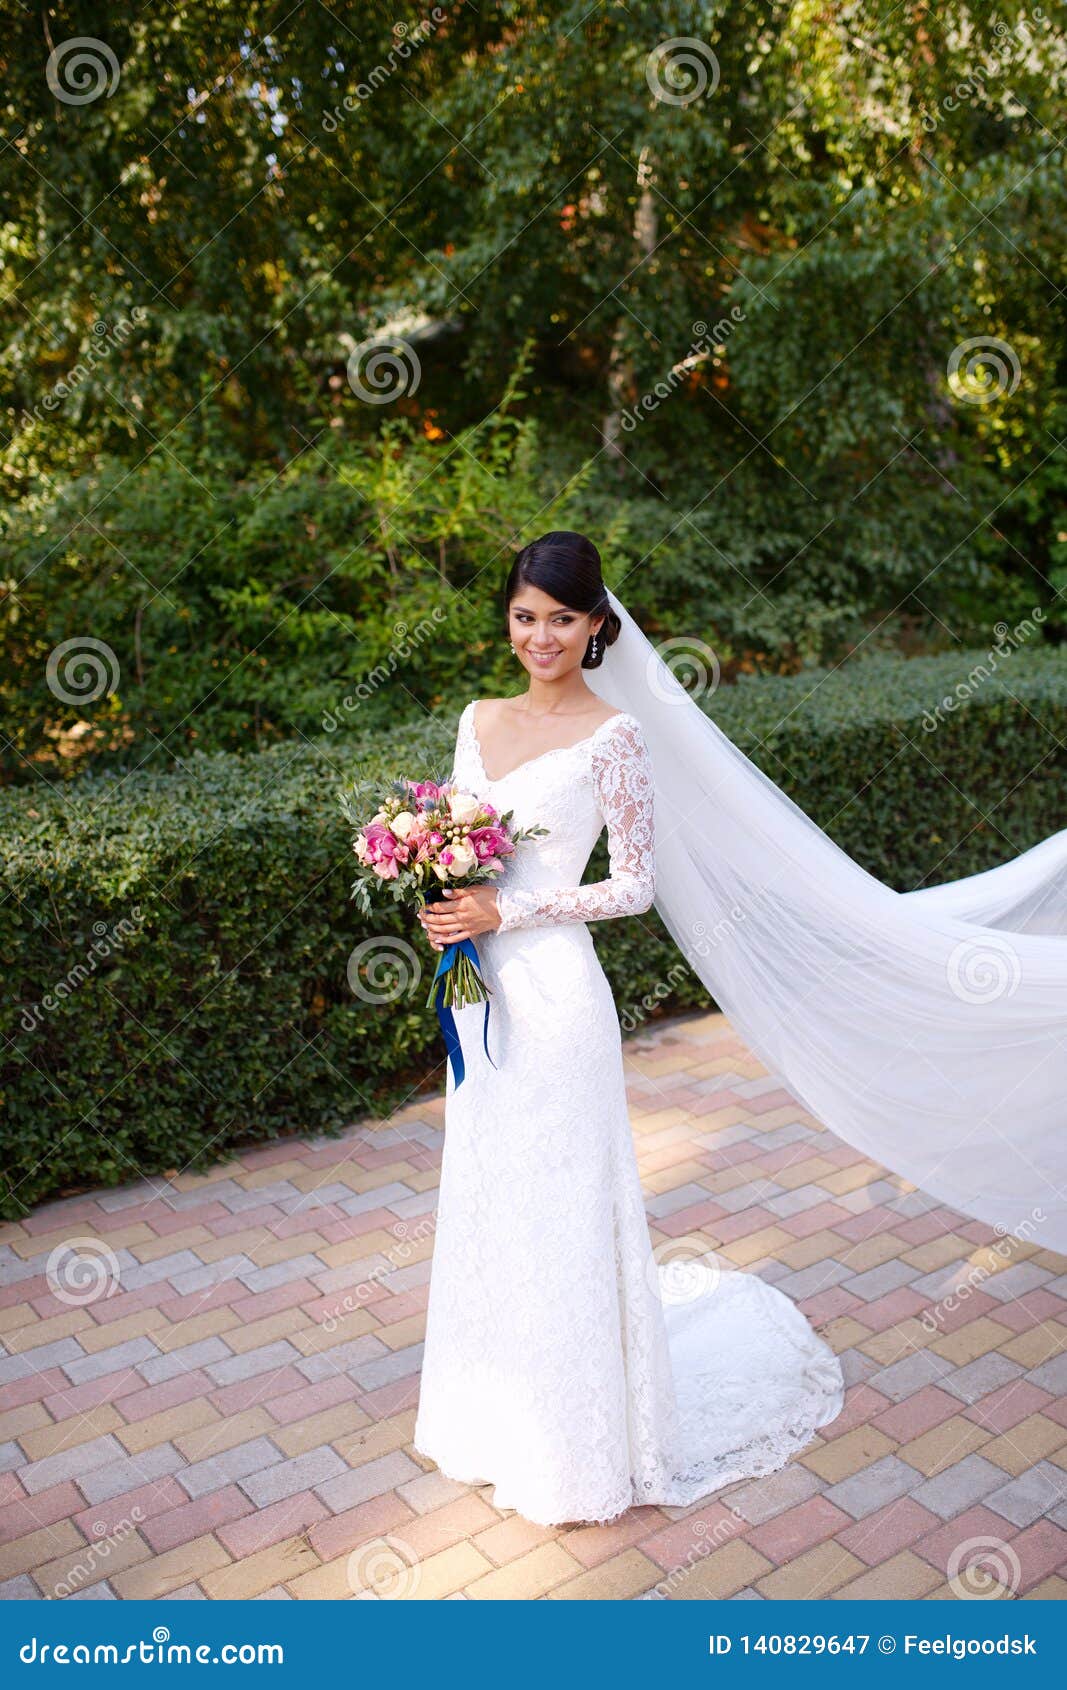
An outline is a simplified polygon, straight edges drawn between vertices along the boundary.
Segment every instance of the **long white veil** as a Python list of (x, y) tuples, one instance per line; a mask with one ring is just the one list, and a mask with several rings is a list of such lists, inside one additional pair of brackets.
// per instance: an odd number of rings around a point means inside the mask
[(610, 590), (623, 630), (600, 667), (584, 674), (594, 693), (641, 721), (653, 764), (656, 789), (656, 910), (687, 960), (751, 1048), (820, 1122), (853, 1146), (951, 1207), (1024, 1239), (1067, 1252), (1067, 828), (994, 870), (906, 894), (889, 889), (848, 856), (704, 714)]

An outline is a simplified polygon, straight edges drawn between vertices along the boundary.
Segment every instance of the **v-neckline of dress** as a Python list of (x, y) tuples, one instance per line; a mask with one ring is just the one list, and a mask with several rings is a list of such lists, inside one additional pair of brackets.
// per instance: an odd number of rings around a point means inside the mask
[(602, 729), (628, 712), (619, 710), (602, 722), (588, 735), (568, 746), (550, 748), (543, 752), (523, 760), (498, 778), (490, 776), (486, 767), (475, 724), (475, 710), (476, 700), (472, 700), (469, 719), (470, 738), (482, 775), (490, 785), (500, 784), (520, 771), (554, 755), (576, 750), (591, 742)]

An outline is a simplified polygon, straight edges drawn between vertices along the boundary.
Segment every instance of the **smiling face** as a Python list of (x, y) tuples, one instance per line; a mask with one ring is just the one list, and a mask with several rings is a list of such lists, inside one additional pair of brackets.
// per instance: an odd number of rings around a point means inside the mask
[(580, 665), (590, 638), (604, 623), (604, 614), (582, 613), (571, 609), (535, 586), (523, 584), (509, 604), (509, 636), (518, 657), (530, 674), (556, 679)]

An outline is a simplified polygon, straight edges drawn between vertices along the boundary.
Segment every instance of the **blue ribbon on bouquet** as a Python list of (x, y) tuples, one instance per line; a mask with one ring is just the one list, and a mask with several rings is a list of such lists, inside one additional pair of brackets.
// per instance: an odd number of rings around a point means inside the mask
[[(452, 1067), (455, 1088), (461, 1084), (465, 1076), (465, 1064), (452, 1007), (443, 1003), (446, 975), (455, 963), (458, 952), (462, 951), (480, 972), (480, 959), (471, 939), (462, 939), (447, 946), (439, 958), (437, 969), (431, 984), (437, 983), (435, 1005), (446, 1046), (447, 1058)], [(486, 1056), (492, 1066), (496, 1066), (489, 1053), (487, 1038), (490, 1003), (486, 997), (483, 1025), (483, 1044)]]

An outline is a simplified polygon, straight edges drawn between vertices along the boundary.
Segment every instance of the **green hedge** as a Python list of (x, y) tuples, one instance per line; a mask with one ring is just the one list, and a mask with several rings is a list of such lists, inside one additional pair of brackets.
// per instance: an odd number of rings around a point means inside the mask
[[(355, 866), (335, 794), (356, 772), (388, 779), (400, 769), (448, 771), (455, 711), (361, 744), (352, 737), (277, 745), (251, 757), (194, 754), (173, 772), (87, 775), (59, 789), (0, 793), (0, 853), (6, 890), (0, 909), (0, 959), (8, 986), (3, 1011), (3, 1214), (17, 1216), (48, 1195), (208, 1163), (234, 1144), (299, 1131), (333, 1131), (370, 1109), (387, 1110), (421, 1088), (443, 1085), (443, 1047), (434, 1015), (422, 1008), (431, 953), (418, 927), (388, 902), (367, 922), (348, 899)], [(880, 655), (855, 659), (842, 671), (745, 682), (714, 695), (707, 708), (723, 728), (861, 864), (899, 889), (957, 877), (1007, 859), (1067, 823), (1067, 653), (1047, 649), (1002, 656), (991, 673), (984, 653), (909, 660)], [(661, 1010), (708, 1005), (709, 999), (651, 911), (636, 921), (594, 924), (592, 930), (627, 1029)], [(353, 947), (376, 934), (409, 941), (424, 978), (393, 1005), (364, 1002), (347, 984)], [(600, 839), (586, 878), (606, 873), (606, 845)], [(938, 722), (928, 714), (960, 688), (963, 696)]]

